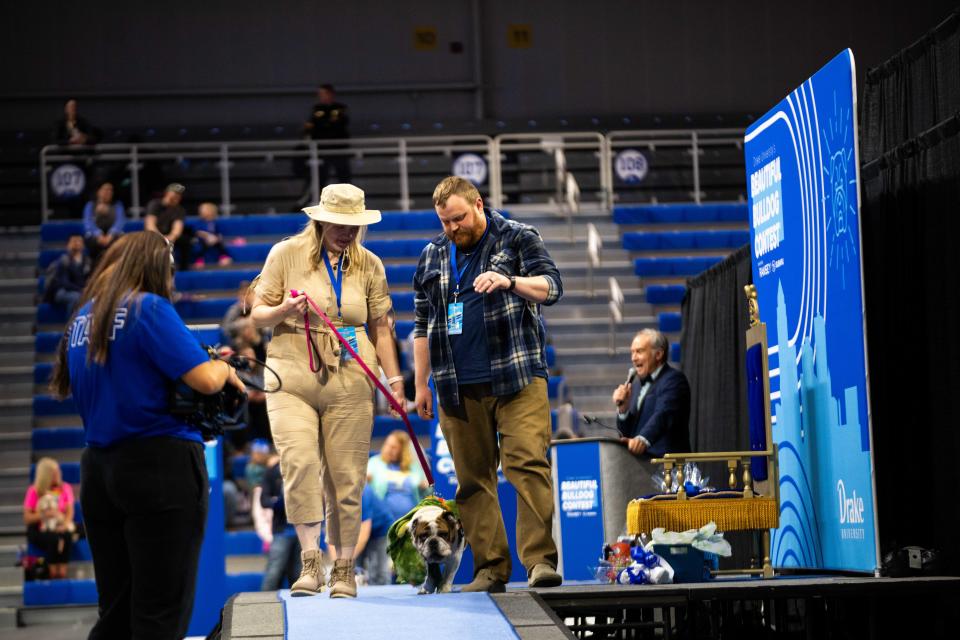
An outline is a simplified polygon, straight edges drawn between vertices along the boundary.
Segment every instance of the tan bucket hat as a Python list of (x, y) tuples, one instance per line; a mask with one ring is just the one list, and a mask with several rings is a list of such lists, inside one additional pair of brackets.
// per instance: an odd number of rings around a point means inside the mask
[(381, 220), (381, 214), (379, 210), (370, 210), (365, 208), (364, 192), (356, 186), (349, 184), (329, 184), (322, 191), (319, 205), (307, 207), (302, 209), (311, 219), (319, 221), (342, 225), (359, 226), (374, 224)]

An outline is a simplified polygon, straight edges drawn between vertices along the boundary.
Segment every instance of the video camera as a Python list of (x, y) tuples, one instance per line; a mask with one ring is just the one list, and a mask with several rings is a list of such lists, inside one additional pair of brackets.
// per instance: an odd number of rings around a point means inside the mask
[[(221, 391), (214, 394), (201, 394), (180, 381), (173, 388), (169, 404), (171, 414), (179, 417), (188, 424), (199, 429), (204, 440), (211, 440), (222, 435), (227, 431), (242, 429), (246, 426), (243, 420), (247, 402), (247, 394), (242, 392), (231, 384), (226, 384)], [(251, 369), (249, 359), (234, 356), (223, 358), (214, 347), (204, 346), (211, 360), (225, 360), (233, 367), (239, 371)]]

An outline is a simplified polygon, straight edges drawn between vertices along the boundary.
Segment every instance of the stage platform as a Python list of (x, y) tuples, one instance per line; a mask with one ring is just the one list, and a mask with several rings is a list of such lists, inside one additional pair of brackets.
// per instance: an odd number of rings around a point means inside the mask
[(724, 578), (701, 583), (633, 586), (582, 584), (535, 590), (511, 584), (505, 594), (452, 594), (420, 596), (409, 586), (360, 587), (358, 600), (332, 600), (326, 595), (292, 599), (287, 592), (238, 593), (224, 607), (222, 638), (263, 639), (330, 637), (416, 639), (440, 637), (539, 640), (571, 638), (726, 638), (730, 637), (837, 638), (886, 638), (895, 633), (923, 634), (924, 638), (955, 638), (960, 632), (960, 577), (890, 578), (799, 576), (763, 580), (756, 578)]

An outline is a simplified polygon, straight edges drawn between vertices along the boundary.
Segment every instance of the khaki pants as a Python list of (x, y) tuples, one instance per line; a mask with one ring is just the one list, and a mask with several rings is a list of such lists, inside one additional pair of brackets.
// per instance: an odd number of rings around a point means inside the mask
[(268, 364), (276, 370), (282, 381), (282, 390), (267, 396), (267, 405), (274, 442), (279, 452), (287, 519), (295, 525), (327, 521), (327, 542), (336, 546), (355, 546), (359, 533), (361, 518), (361, 498), (365, 482), (373, 422), (373, 387), (358, 363), (352, 360), (342, 364), (335, 374), (325, 368), (316, 374), (309, 371), (303, 334), (291, 333), (274, 336)]
[(440, 408), (440, 425), (454, 461), (458, 483), (456, 497), (466, 537), (472, 549), (475, 575), (484, 570), (499, 580), (508, 581), (511, 573), (510, 553), (498, 497), (497, 462), (518, 494), (516, 531), (519, 557), (529, 572), (536, 564), (545, 563), (557, 567), (557, 549), (551, 533), (554, 505), (551, 470), (547, 455), (550, 439), (551, 423), (546, 380), (538, 377), (521, 391), (510, 396), (499, 397), (491, 395), (490, 384), (460, 385), (460, 407)]

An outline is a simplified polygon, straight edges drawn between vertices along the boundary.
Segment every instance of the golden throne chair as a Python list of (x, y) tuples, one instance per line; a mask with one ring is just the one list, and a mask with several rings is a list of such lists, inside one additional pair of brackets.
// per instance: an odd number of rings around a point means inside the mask
[[(763, 431), (762, 450), (695, 453), (669, 453), (651, 462), (663, 465), (666, 483), (669, 488), (674, 474), (680, 474), (678, 492), (655, 495), (649, 498), (632, 500), (627, 507), (627, 529), (629, 535), (636, 536), (659, 527), (678, 532), (702, 527), (712, 521), (716, 523), (718, 531), (759, 531), (762, 538), (762, 567), (718, 572), (729, 573), (760, 574), (765, 578), (774, 576), (770, 558), (770, 530), (779, 527), (779, 473), (777, 449), (772, 438), (766, 325), (760, 322), (755, 289), (751, 286), (745, 287), (750, 308), (751, 325), (746, 333), (746, 349), (748, 384), (748, 402), (752, 428), (750, 432)], [(685, 463), (726, 462), (729, 490), (688, 497), (683, 486), (683, 470)], [(763, 479), (755, 479), (750, 465), (753, 459), (759, 459)]]

